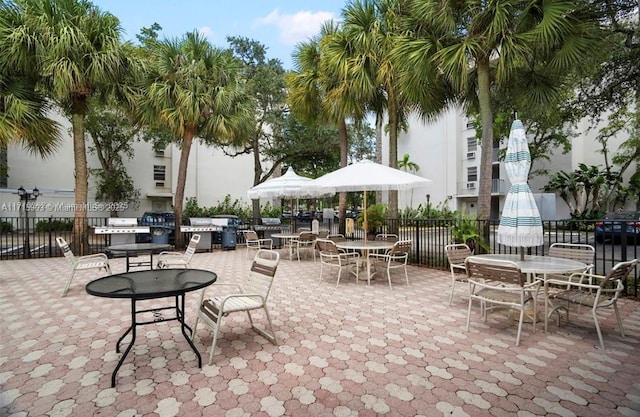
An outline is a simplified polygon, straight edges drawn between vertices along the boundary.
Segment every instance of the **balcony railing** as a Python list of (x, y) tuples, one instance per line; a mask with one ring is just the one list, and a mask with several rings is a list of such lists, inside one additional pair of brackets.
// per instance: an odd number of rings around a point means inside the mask
[[(458, 196), (464, 196), (469, 197), (478, 196), (479, 192), (479, 181), (469, 181), (458, 183), (457, 188), (457, 192)], [(506, 186), (505, 181), (501, 179), (492, 179), (492, 195), (506, 195), (508, 190)]]

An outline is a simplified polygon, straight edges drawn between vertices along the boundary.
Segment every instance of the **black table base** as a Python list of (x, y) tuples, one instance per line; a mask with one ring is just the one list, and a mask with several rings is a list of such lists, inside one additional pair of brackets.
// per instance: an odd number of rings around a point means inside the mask
[[(111, 381), (111, 387), (115, 387), (116, 375), (133, 346), (136, 338), (136, 327), (138, 326), (176, 320), (180, 322), (181, 326), (181, 331), (186, 340), (196, 355), (198, 360), (198, 367), (202, 369), (202, 361), (201, 356), (196, 347), (191, 340), (190, 336), (186, 333), (187, 329), (191, 335), (194, 331), (185, 323), (184, 316), (185, 294), (175, 295), (175, 306), (169, 306), (137, 311), (136, 306), (136, 299), (131, 299), (131, 310), (132, 324), (122, 335), (118, 340), (116, 344), (116, 352), (120, 354), (120, 345), (126, 336), (131, 332), (131, 340), (125, 350), (112, 374)], [(151, 321), (137, 322), (137, 314), (151, 312), (155, 313), (160, 311), (173, 309), (175, 308), (176, 317), (161, 318), (154, 316), (157, 318)]]

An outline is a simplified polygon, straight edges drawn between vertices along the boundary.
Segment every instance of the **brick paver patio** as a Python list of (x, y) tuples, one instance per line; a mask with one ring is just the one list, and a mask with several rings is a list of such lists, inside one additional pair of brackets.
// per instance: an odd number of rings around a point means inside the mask
[[(110, 376), (120, 356), (115, 351), (115, 342), (130, 322), (130, 301), (89, 296), (83, 286), (100, 272), (78, 273), (66, 298), (58, 297), (71, 267), (62, 258), (9, 261), (0, 261), (0, 416), (378, 416), (452, 416), (640, 416), (640, 302), (624, 298), (620, 304), (627, 338), (620, 338), (612, 311), (606, 311), (602, 325), (607, 351), (597, 349), (598, 339), (587, 308), (572, 316), (572, 322), (558, 327), (553, 320), (547, 335), (540, 324), (535, 334), (525, 325), (520, 346), (515, 348), (515, 322), (498, 313), (483, 322), (476, 305), (469, 332), (465, 332), (467, 286), (458, 284), (452, 307), (448, 307), (449, 272), (409, 267), (410, 286), (405, 286), (403, 274), (398, 274), (391, 292), (385, 280), (377, 279), (368, 287), (345, 274), (338, 288), (332, 275), (319, 280), (320, 263), (311, 261), (290, 261), (283, 255), (269, 302), (280, 346), (275, 346), (250, 329), (246, 314), (230, 315), (224, 322), (213, 366), (206, 365), (212, 332), (200, 325), (195, 340), (205, 363), (202, 369), (180, 332), (177, 321), (139, 327), (135, 346), (117, 375), (117, 387), (110, 388)], [(244, 248), (196, 254), (191, 267), (217, 271), (220, 282), (233, 282), (249, 269)], [(193, 324), (199, 294), (188, 293), (187, 321)], [(113, 259), (113, 273), (124, 272), (124, 259)]]

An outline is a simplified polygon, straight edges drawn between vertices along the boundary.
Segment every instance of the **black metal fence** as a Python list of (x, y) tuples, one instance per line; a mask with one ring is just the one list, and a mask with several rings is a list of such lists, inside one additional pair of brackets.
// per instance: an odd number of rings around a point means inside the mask
[[(640, 233), (624, 235), (620, 238), (616, 235), (596, 235), (594, 221), (544, 221), (544, 245), (527, 249), (527, 254), (542, 255), (546, 254), (550, 245), (557, 242), (584, 243), (594, 246), (596, 251), (595, 272), (603, 275), (618, 262), (640, 258)], [(55, 241), (55, 237), (62, 236), (69, 242), (72, 238), (72, 218), (0, 217), (0, 260), (63, 256)], [(389, 220), (382, 230), (397, 233), (401, 239), (411, 239), (413, 243), (411, 263), (437, 269), (448, 269), (444, 247), (452, 241), (452, 231), (455, 221), (430, 219), (426, 220)], [(106, 218), (87, 218), (90, 252), (95, 253), (103, 252), (111, 242), (111, 235), (96, 235), (93, 231), (96, 226), (106, 226)], [(490, 253), (517, 253), (518, 249), (498, 244), (496, 240), (498, 221), (483, 222), (479, 221), (479, 230), (485, 230)], [(638, 297), (640, 268), (636, 267), (633, 274), (626, 284), (625, 294)], [(359, 239), (364, 237), (364, 230), (354, 226), (352, 233), (347, 233), (346, 237), (350, 239)], [(320, 222), (320, 228), (328, 228), (335, 233), (339, 232), (337, 221)], [(310, 223), (292, 225), (310, 227)], [(242, 236), (238, 234), (238, 244), (242, 244)], [(213, 244), (211, 250), (219, 249), (219, 245)], [(255, 224), (253, 220), (246, 220), (245, 224)], [(190, 234), (185, 234), (185, 243), (190, 238)]]

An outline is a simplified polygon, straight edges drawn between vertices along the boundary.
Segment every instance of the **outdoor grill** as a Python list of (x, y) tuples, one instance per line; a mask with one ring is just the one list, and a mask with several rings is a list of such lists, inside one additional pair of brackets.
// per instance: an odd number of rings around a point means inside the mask
[(107, 226), (95, 227), (95, 235), (111, 235), (111, 245), (114, 245), (136, 243), (136, 234), (141, 233), (150, 233), (150, 228), (147, 226), (139, 226), (137, 218), (107, 218)]
[(270, 237), (272, 240), (272, 234), (276, 233), (280, 233), (287, 227), (282, 225), (280, 218), (260, 218), (260, 223), (253, 226), (254, 229), (258, 234), (261, 238), (269, 239)]
[(212, 236), (213, 232), (219, 231), (223, 230), (221, 226), (215, 224), (212, 218), (190, 218), (190, 226), (180, 226), (180, 231), (186, 233), (198, 233), (201, 237), (197, 249), (201, 251), (211, 251), (212, 247)]

